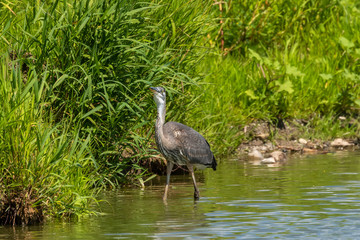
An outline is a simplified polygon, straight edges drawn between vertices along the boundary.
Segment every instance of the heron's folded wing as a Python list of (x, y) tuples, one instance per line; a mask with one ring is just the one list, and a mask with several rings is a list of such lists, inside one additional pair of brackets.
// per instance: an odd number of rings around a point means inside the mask
[(208, 143), (202, 135), (193, 129), (187, 126), (180, 123), (173, 122), (169, 122), (165, 124), (164, 129), (167, 135), (173, 139), (174, 147), (177, 150), (186, 157), (187, 157), (190, 163), (195, 164), (200, 164), (208, 166), (212, 166), (214, 159), (213, 153), (211, 152), (210, 147)]

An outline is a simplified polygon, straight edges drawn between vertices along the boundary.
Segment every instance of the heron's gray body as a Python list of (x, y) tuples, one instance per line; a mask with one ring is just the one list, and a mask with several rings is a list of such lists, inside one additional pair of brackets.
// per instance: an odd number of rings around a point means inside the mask
[(176, 122), (167, 122), (162, 126), (163, 130), (163, 140), (160, 136), (159, 131), (160, 126), (159, 125), (160, 121), (157, 121), (156, 128), (155, 127), (156, 135), (156, 141), (158, 148), (168, 161), (170, 161), (178, 165), (187, 165), (188, 163), (192, 164), (201, 169), (205, 167), (210, 167), (216, 170), (216, 161), (208, 143), (204, 137), (192, 128), (180, 123)]
[(166, 105), (166, 94), (164, 89), (160, 87), (153, 87), (150, 89), (154, 92), (154, 97), (157, 107), (157, 118), (155, 126), (155, 136), (157, 145), (159, 150), (167, 160), (167, 178), (164, 196), (163, 199), (166, 200), (170, 179), (170, 175), (174, 164), (187, 166), (192, 176), (194, 187), (194, 195), (195, 199), (199, 199), (199, 191), (197, 187), (194, 173), (193, 166), (200, 168), (210, 167), (216, 170), (217, 163), (213, 154), (210, 149), (210, 146), (203, 136), (193, 129), (183, 124), (175, 122), (169, 122), (165, 123)]

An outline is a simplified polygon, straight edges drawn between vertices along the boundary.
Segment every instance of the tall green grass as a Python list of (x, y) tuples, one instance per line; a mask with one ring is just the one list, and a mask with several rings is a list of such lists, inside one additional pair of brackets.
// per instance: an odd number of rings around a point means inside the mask
[(218, 15), (223, 14), (222, 18), (217, 20), (219, 31), (212, 34), (209, 44), (216, 49), (198, 68), (199, 73), (205, 74), (204, 85), (199, 89), (194, 89), (195, 93), (201, 95), (200, 101), (189, 115), (189, 121), (199, 129), (206, 129), (206, 133), (215, 144), (218, 152), (225, 153), (237, 147), (239, 142), (245, 137), (241, 135), (242, 128), (251, 121), (264, 120), (274, 124), (282, 120), (295, 118), (309, 120), (314, 130), (307, 133), (307, 137), (329, 139), (338, 136), (356, 137), (359, 132), (358, 128), (353, 129), (357, 124), (349, 124), (350, 129), (337, 121), (338, 116), (345, 116), (348, 120), (357, 121), (360, 107), (360, 64), (359, 60), (360, 54), (359, 16), (360, 6), (351, 1), (332, 2), (320, 1), (279, 1), (271, 3), (267, 1), (226, 1), (221, 14), (217, 7), (213, 11), (218, 11)]
[(95, 160), (89, 151), (89, 144), (90, 136), (83, 140), (79, 138), (78, 132), (70, 131), (68, 121), (64, 120), (55, 124), (50, 121), (51, 117), (44, 114), (49, 110), (49, 105), (40, 101), (49, 89), (46, 83), (46, 71), (40, 77), (35, 70), (30, 70), (25, 84), (21, 71), (21, 67), (17, 62), (2, 58), (0, 65), (0, 101), (1, 105), (0, 122), (0, 168), (1, 172), (0, 183), (0, 222), (4, 224), (26, 224), (41, 221), (46, 215), (68, 216), (74, 214), (90, 213), (87, 206), (93, 200), (93, 191), (92, 186), (95, 182), (95, 174), (97, 165)]
[(140, 168), (140, 161), (150, 156), (148, 150), (152, 132), (151, 126), (155, 115), (154, 107), (148, 90), (149, 86), (162, 85), (167, 87), (170, 98), (177, 95), (169, 105), (169, 116), (181, 119), (186, 108), (186, 103), (192, 101), (180, 92), (185, 93), (190, 85), (196, 84), (196, 79), (189, 77), (197, 61), (204, 55), (203, 51), (193, 51), (202, 39), (202, 30), (210, 8), (199, 8), (203, 4), (194, 2), (188, 4), (161, 2), (118, 1), (114, 2), (101, 0), (95, 1), (55, 1), (46, 3), (27, 1), (19, 2), (12, 10), (16, 15), (9, 13), (10, 17), (2, 35), (5, 42), (11, 42), (9, 46), (25, 64), (33, 65), (38, 71), (49, 70), (46, 82), (50, 90), (45, 100), (50, 102), (55, 122), (65, 119), (70, 119), (79, 125), (81, 139), (90, 134), (92, 138), (91, 145), (93, 154), (98, 160), (104, 174), (103, 184), (122, 183), (134, 168)]

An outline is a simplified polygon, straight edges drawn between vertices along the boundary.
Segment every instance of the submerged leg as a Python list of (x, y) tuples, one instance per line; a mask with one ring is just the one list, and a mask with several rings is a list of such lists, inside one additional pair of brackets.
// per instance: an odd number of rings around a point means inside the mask
[(196, 184), (196, 181), (194, 173), (193, 166), (189, 163), (188, 162), (187, 166), (191, 174), (192, 180), (193, 180), (194, 190), (194, 199), (197, 199), (195, 200), (199, 199), (200, 196), (199, 191)]
[(167, 196), (170, 180), (170, 175), (174, 164), (172, 162), (168, 161), (167, 162), (167, 176), (165, 190), (163, 198), (164, 202), (165, 201), (167, 200)]

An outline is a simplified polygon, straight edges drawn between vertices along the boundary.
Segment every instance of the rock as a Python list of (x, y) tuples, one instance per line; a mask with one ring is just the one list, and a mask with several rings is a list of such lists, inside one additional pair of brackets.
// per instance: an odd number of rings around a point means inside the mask
[(316, 150), (323, 150), (329, 147), (330, 146), (330, 142), (326, 142), (325, 140), (325, 142), (320, 140), (311, 140), (313, 141), (308, 141), (307, 145), (306, 143), (306, 148), (308, 148)]
[(255, 146), (263, 146), (263, 141), (256, 139), (254, 141), (253, 139), (250, 143), (250, 145)]
[(275, 157), (268, 157), (270, 158), (266, 158), (262, 160), (261, 161), (262, 164), (272, 164), (276, 162), (274, 158)]
[(277, 140), (276, 139), (276, 144), (279, 149), (284, 149), (290, 151), (295, 151), (293, 152), (301, 151), (303, 147), (304, 146), (296, 141), (279, 140), (281, 139)]
[(284, 152), (280, 151), (275, 151), (271, 153), (270, 154), (271, 157), (267, 158), (265, 158), (262, 160), (261, 161), (262, 164), (267, 164), (282, 163), (286, 161), (286, 156)]
[(314, 149), (308, 148), (304, 148), (303, 151), (303, 153), (308, 154), (325, 154), (329, 153), (329, 151), (323, 150)]
[(273, 145), (271, 142), (267, 142), (266, 144), (265, 142), (265, 146), (267, 149), (267, 151), (271, 151), (275, 149), (274, 143)]
[(318, 153), (318, 150), (309, 148), (304, 148), (303, 151), (304, 153), (308, 153), (312, 154), (313, 152), (313, 154)]
[(268, 139), (270, 135), (270, 133), (269, 124), (266, 122), (259, 122), (255, 123), (252, 123), (244, 127), (244, 131), (245, 135), (252, 137), (256, 138), (254, 139), (264, 140)]
[(282, 162), (286, 161), (286, 156), (284, 152), (280, 151), (275, 151), (270, 154), (274, 159), (277, 162)]
[(268, 139), (270, 135), (267, 133), (262, 133), (255, 135), (255, 137), (260, 139), (264, 140)]
[(330, 146), (335, 147), (346, 147), (354, 145), (350, 143), (345, 140), (341, 139), (342, 138), (338, 138), (336, 139), (330, 143)]
[(301, 138), (297, 141), (300, 143), (306, 145), (307, 144), (307, 140), (306, 140), (302, 138)]
[(263, 154), (262, 156), (261, 152), (256, 149), (254, 149), (247, 155), (250, 157), (256, 159), (264, 159)]
[(264, 146), (260, 146), (256, 148), (258, 150), (262, 152), (268, 152), (269, 150), (267, 146), (263, 145)]

